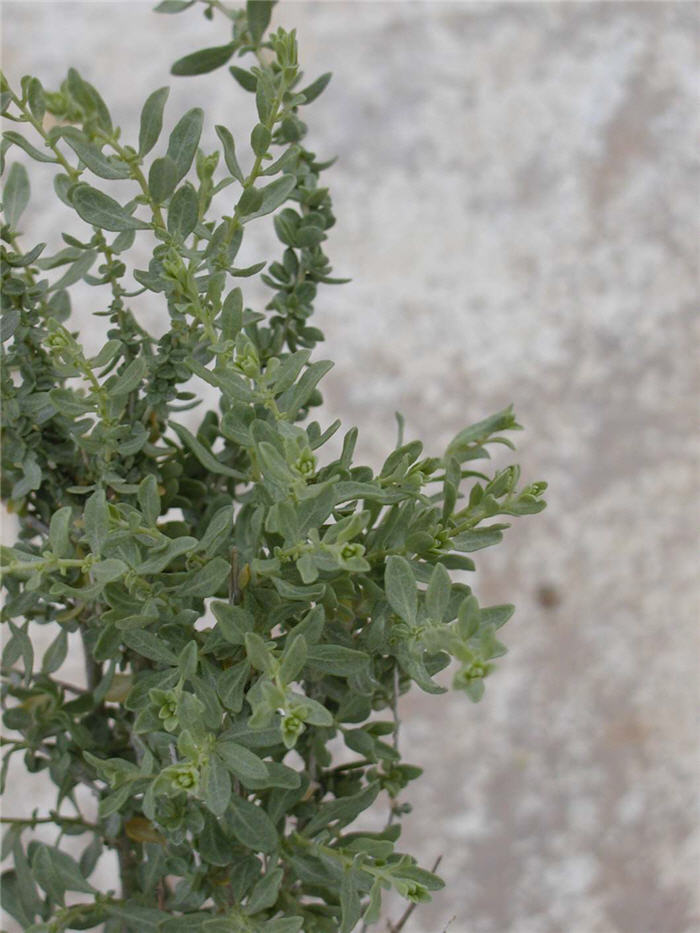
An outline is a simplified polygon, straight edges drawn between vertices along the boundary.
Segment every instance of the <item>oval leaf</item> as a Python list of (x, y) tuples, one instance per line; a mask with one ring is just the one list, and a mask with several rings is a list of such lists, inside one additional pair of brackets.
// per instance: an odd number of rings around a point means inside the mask
[(226, 64), (232, 56), (235, 49), (235, 43), (232, 42), (222, 46), (212, 47), (195, 52), (178, 59), (171, 68), (171, 74), (179, 76), (190, 76), (208, 73)]
[(19, 163), (14, 163), (10, 169), (3, 190), (3, 210), (7, 223), (11, 229), (16, 230), (17, 224), (29, 201), (30, 189), (28, 177), (25, 167)]
[(254, 851), (260, 851), (267, 853), (274, 851), (278, 843), (278, 836), (273, 823), (265, 811), (249, 801), (235, 795), (231, 799), (230, 805), (231, 815), (231, 825), (234, 833), (241, 843)]
[(148, 153), (155, 145), (162, 129), (164, 107), (169, 93), (169, 87), (162, 87), (154, 92), (147, 98), (142, 111), (140, 120), (139, 143), (139, 154), (142, 156)]
[(149, 224), (132, 217), (117, 201), (100, 191), (86, 184), (78, 184), (72, 193), (72, 203), (79, 216), (87, 222), (103, 229), (118, 232), (135, 229), (149, 229)]
[(194, 158), (202, 131), (203, 119), (203, 112), (201, 108), (194, 108), (183, 115), (174, 128), (169, 138), (167, 154), (177, 166), (179, 181), (188, 171)]
[(198, 219), (198, 201), (196, 192), (192, 185), (185, 183), (172, 197), (168, 208), (167, 221), (167, 227), (169, 232), (184, 239), (195, 229)]

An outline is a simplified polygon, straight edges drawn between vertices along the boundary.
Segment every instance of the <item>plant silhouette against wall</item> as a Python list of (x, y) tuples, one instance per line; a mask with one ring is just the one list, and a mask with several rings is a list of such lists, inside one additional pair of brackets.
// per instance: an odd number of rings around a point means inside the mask
[[(29, 772), (46, 772), (57, 789), (54, 809), (6, 816), (3, 850), (14, 866), (3, 875), (5, 908), (25, 930), (190, 931), (257, 933), (344, 933), (379, 922), (382, 892), (392, 888), (411, 903), (426, 902), (441, 880), (396, 849), (404, 789), (421, 771), (402, 760), (398, 744), (397, 698), (413, 684), (430, 693), (443, 692), (433, 676), (455, 659), (454, 685), (477, 701), (502, 646), (495, 633), (513, 612), (509, 605), (480, 608), (470, 589), (448, 573), (474, 569), (470, 553), (499, 542), (506, 524), (488, 519), (539, 512), (545, 483), (520, 487), (517, 465), (487, 475), (472, 468), (517, 425), (510, 407), (458, 433), (442, 456), (423, 456), (421, 442), (400, 440), (378, 473), (353, 461), (357, 429), (347, 431), (337, 457), (324, 446), (341, 426), (310, 420), (329, 363), (310, 354), (323, 335), (309, 322), (319, 285), (336, 283), (323, 247), (334, 219), (320, 159), (305, 147), (304, 109), (326, 88), (330, 75), (303, 82), (294, 32), (268, 31), (272, 4), (260, 0), (239, 11), (205, 0), (205, 15), (227, 17), (232, 41), (187, 56), (172, 66), (174, 75), (200, 74), (226, 65), (244, 92), (254, 95), (258, 121), (244, 142), (219, 125), (220, 152), (200, 149), (204, 113), (194, 107), (163, 130), (167, 87), (154, 91), (143, 106), (138, 134), (119, 131), (98, 91), (72, 68), (57, 92), (28, 76), (15, 89), (2, 77), (2, 112), (8, 122), (1, 155), (17, 150), (55, 170), (54, 191), (79, 229), (51, 256), (19, 226), (31, 192), (23, 162), (10, 164), (3, 189), (2, 498), (19, 518), (19, 539), (0, 554), (5, 587), (3, 780), (15, 755)], [(71, 325), (71, 287), (93, 286), (95, 313), (107, 325), (102, 349), (90, 357)], [(268, 215), (281, 245), (280, 258), (244, 268), (235, 265), (247, 225)], [(199, 404), (193, 377), (218, 391), (218, 411), (207, 411), (194, 434), (180, 422), (180, 413)], [(158, 338), (144, 329), (132, 307), (141, 294), (168, 312), (170, 328)], [(68, 684), (58, 675), (70, 649), (82, 641), (86, 664), (85, 684)], [(353, 830), (353, 822), (380, 797), (388, 799), (390, 817), (373, 832)], [(102, 891), (91, 878), (103, 853), (117, 854), (121, 883)], [(272, 294), (264, 309), (250, 309), (236, 280), (258, 275)], [(159, 11), (178, 14), (195, 2), (164, 0)], [(34, 837), (40, 823), (56, 827), (53, 845)], [(137, 267), (147, 242), (152, 254), (146, 268)], [(37, 656), (38, 633), (49, 646)]]

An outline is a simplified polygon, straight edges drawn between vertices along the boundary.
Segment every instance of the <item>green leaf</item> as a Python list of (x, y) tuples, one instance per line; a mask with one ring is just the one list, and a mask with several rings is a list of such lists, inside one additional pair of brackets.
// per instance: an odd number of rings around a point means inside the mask
[(209, 810), (217, 816), (221, 816), (227, 810), (231, 797), (231, 782), (227, 768), (218, 756), (214, 754), (209, 757), (205, 770), (204, 779), (204, 801)]
[(277, 900), (284, 872), (282, 868), (275, 868), (270, 870), (258, 881), (249, 895), (245, 909), (245, 913), (249, 915), (253, 915), (264, 910), (268, 910), (274, 906)]
[(213, 555), (230, 536), (233, 529), (233, 508), (232, 504), (228, 504), (217, 511), (213, 516), (206, 529), (206, 530), (199, 543), (198, 551), (203, 552), (208, 556)]
[(397, 555), (392, 555), (387, 559), (385, 574), (385, 587), (387, 599), (392, 609), (406, 622), (410, 624), (415, 622), (417, 610), (417, 592), (415, 578), (411, 567), (406, 559)]
[(203, 125), (203, 112), (201, 108), (193, 108), (183, 115), (174, 128), (169, 138), (167, 156), (177, 165), (178, 181), (185, 176), (191, 166), (198, 147)]
[(284, 599), (295, 601), (296, 600), (307, 602), (314, 600), (321, 599), (326, 591), (325, 584), (319, 583), (310, 585), (300, 586), (291, 583), (278, 577), (273, 577), (272, 582), (280, 596)]
[(267, 215), (278, 208), (286, 200), (297, 185), (296, 175), (286, 174), (257, 190), (262, 196), (262, 202), (253, 212), (246, 216), (246, 221)]
[(240, 167), (236, 156), (234, 140), (229, 130), (225, 127), (221, 125), (216, 125), (215, 130), (222, 144), (224, 152), (224, 160), (227, 167), (232, 176), (243, 185), (245, 181), (245, 177)]
[(17, 146), (27, 153), (30, 157), (36, 161), (47, 163), (57, 163), (55, 156), (51, 153), (41, 151), (26, 140), (18, 133), (14, 131), (5, 131), (2, 138)]
[(277, 449), (270, 443), (266, 441), (261, 441), (256, 446), (256, 451), (260, 465), (265, 476), (283, 487), (287, 486), (295, 479), (294, 475), (284, 459)]
[(251, 72), (236, 66), (229, 66), (229, 71), (241, 87), (248, 92), (255, 92), (257, 87), (257, 79)]
[(461, 552), (473, 552), (499, 543), (503, 538), (502, 528), (507, 526), (500, 525), (500, 526), (485, 527), (462, 533), (452, 538), (451, 543), (454, 549)]
[[(0, 888), (2, 895), (2, 903), (4, 912), (12, 917), (19, 923), (21, 930), (36, 929), (32, 922), (37, 913), (41, 910), (41, 902), (36, 910), (30, 911), (23, 901), (19, 887), (17, 873), (13, 870), (9, 870), (2, 873), (0, 877)], [(44, 925), (44, 930), (48, 933), (49, 927)]]
[(94, 895), (95, 890), (83, 876), (77, 863), (66, 853), (60, 850), (37, 842), (32, 861), (32, 870), (35, 879), (45, 892), (61, 904), (66, 891), (75, 891)]
[(148, 229), (150, 225), (129, 215), (117, 201), (100, 191), (86, 184), (80, 183), (73, 189), (71, 197), (72, 204), (81, 218), (91, 224), (106, 230), (119, 232), (127, 230)]
[(433, 571), (426, 593), (426, 607), (429, 617), (434, 621), (440, 622), (444, 620), (451, 594), (451, 579), (446, 569), (440, 564), (436, 564)]
[(332, 361), (322, 360), (314, 363), (309, 366), (298, 381), (281, 395), (278, 404), (279, 408), (293, 419), (295, 419), (300, 409), (307, 403), (319, 382), (323, 377), (333, 366)]
[(481, 621), (483, 625), (492, 625), (497, 629), (506, 623), (513, 615), (515, 608), (512, 604), (504, 604), (482, 608), (480, 611)]
[(178, 660), (179, 667), (182, 678), (187, 679), (196, 674), (199, 661), (198, 646), (196, 640), (192, 640), (185, 645), (180, 654)]
[(340, 826), (347, 825), (374, 802), (379, 792), (379, 783), (375, 781), (353, 796), (342, 797), (322, 804), (317, 807), (311, 819), (304, 829), (305, 833), (310, 835), (328, 827), (330, 823), (338, 821)]
[(139, 138), (139, 155), (143, 156), (152, 150), (158, 139), (162, 129), (164, 108), (169, 94), (169, 87), (162, 87), (151, 94), (147, 99), (141, 112)]
[(106, 584), (122, 577), (128, 570), (128, 566), (121, 560), (113, 558), (99, 561), (93, 564), (91, 568), (91, 574), (96, 582), (102, 584)]
[(235, 795), (231, 799), (231, 826), (234, 833), (241, 843), (256, 852), (272, 853), (278, 845), (278, 835), (272, 822), (266, 812), (249, 801)]
[(245, 783), (249, 780), (254, 781), (264, 781), (268, 776), (268, 770), (265, 764), (257, 755), (238, 743), (230, 740), (219, 740), (216, 745), (216, 752), (221, 758), (229, 770)]
[(246, 218), (252, 218), (255, 212), (259, 209), (262, 204), (263, 198), (262, 192), (253, 186), (244, 189), (237, 204), (237, 211), (240, 216)]
[(173, 14), (182, 12), (194, 4), (196, 0), (161, 0), (161, 2), (154, 8), (155, 12), (170, 14)]
[(517, 424), (512, 404), (505, 409), (463, 430), (454, 437), (447, 449), (447, 454), (455, 456), (460, 462), (466, 459), (465, 455), (469, 450), (470, 446), (482, 444), (488, 437), (498, 432), (506, 430), (520, 430), (521, 426)]
[(261, 124), (257, 124), (253, 129), (251, 135), (251, 146), (255, 155), (260, 157), (265, 155), (270, 145), (271, 139), (271, 132), (267, 127)]
[(178, 436), (182, 443), (186, 445), (200, 463), (211, 473), (242, 479), (246, 478), (243, 474), (219, 462), (213, 454), (200, 442), (182, 425), (170, 422), (170, 425)]
[(19, 163), (13, 163), (8, 173), (3, 190), (3, 210), (6, 222), (12, 230), (16, 230), (19, 220), (29, 201), (30, 193), (30, 186), (27, 172), (24, 166)]
[(226, 64), (232, 56), (236, 48), (236, 44), (232, 42), (225, 45), (207, 48), (187, 55), (177, 60), (171, 67), (171, 74), (179, 76), (190, 76), (208, 73)]
[(151, 633), (138, 629), (134, 629), (123, 632), (122, 639), (126, 645), (138, 654), (150, 660), (176, 666), (178, 657), (164, 644), (163, 639)]
[(139, 574), (144, 575), (160, 573), (177, 557), (194, 549), (198, 542), (196, 538), (188, 536), (183, 536), (169, 540), (163, 548), (152, 549), (151, 556), (135, 567)]
[(323, 91), (331, 80), (332, 73), (328, 72), (323, 74), (305, 88), (297, 93), (304, 95), (305, 99), (304, 104), (308, 104), (314, 101)]
[(39, 121), (43, 120), (46, 109), (46, 103), (43, 88), (38, 78), (33, 77), (28, 81), (27, 92), (27, 101), (33, 116)]
[(186, 582), (179, 589), (189, 597), (198, 598), (205, 598), (215, 596), (230, 574), (231, 567), (228, 561), (218, 556), (211, 560), (197, 571), (189, 576)]
[(46, 674), (50, 674), (59, 669), (65, 660), (68, 649), (68, 642), (66, 630), (62, 629), (56, 638), (47, 649), (42, 660), (42, 673)]
[(87, 115), (95, 117), (98, 127), (106, 133), (111, 135), (113, 128), (109, 112), (103, 100), (95, 88), (81, 77), (75, 68), (69, 68), (66, 81), (69, 92)]
[(49, 291), (58, 291), (66, 288), (84, 278), (94, 264), (98, 254), (96, 250), (87, 250), (74, 262), (70, 266), (62, 276), (49, 287)]
[(263, 35), (269, 24), (272, 10), (274, 4), (273, 0), (247, 0), (246, 7), (246, 13), (250, 34), (255, 44), (259, 43)]
[(321, 644), (308, 647), (306, 663), (317, 668), (324, 673), (339, 676), (348, 676), (359, 672), (367, 668), (370, 658), (366, 653), (339, 645), (327, 644)]
[(280, 365), (274, 372), (274, 380), (272, 383), (276, 396), (285, 391), (293, 385), (303, 368), (308, 361), (310, 354), (310, 350), (304, 349), (290, 354), (281, 361)]
[(299, 933), (302, 929), (304, 922), (303, 918), (292, 917), (280, 918), (271, 920), (266, 923), (263, 928), (263, 933)]
[(150, 168), (148, 178), (148, 188), (153, 198), (158, 204), (162, 204), (167, 198), (171, 196), (177, 184), (178, 178), (178, 170), (173, 160), (167, 156), (155, 159)]
[(85, 534), (93, 554), (100, 556), (102, 552), (102, 548), (109, 534), (110, 525), (109, 512), (104, 489), (100, 488), (93, 493), (86, 501), (83, 515), (85, 528)]
[[(43, 906), (32, 877), (28, 860), (18, 838), (13, 844), (12, 853), (17, 885), (17, 892), (24, 908), (32, 919), (36, 914), (41, 914)], [(5, 886), (3, 881), (2, 890), (2, 903), (5, 908)]]
[(161, 501), (158, 489), (158, 482), (154, 474), (148, 474), (140, 483), (137, 495), (139, 504), (145, 523), (150, 526), (154, 524), (160, 515), (161, 507)]
[(119, 904), (111, 904), (107, 906), (108, 914), (122, 921), (128, 925), (128, 929), (134, 933), (156, 933), (160, 925), (168, 915), (162, 911), (126, 901)]
[(356, 884), (356, 872), (351, 869), (346, 869), (343, 874), (340, 891), (341, 917), (341, 925), (339, 933), (352, 933), (356, 925), (360, 918), (362, 911), (360, 899)]
[(254, 618), (249, 612), (241, 607), (222, 602), (215, 601), (211, 603), (211, 608), (217, 621), (219, 630), (225, 639), (230, 643), (236, 645), (244, 645), (246, 633), (254, 631)]
[(191, 234), (197, 225), (199, 208), (197, 194), (191, 183), (186, 183), (177, 190), (170, 200), (167, 213), (167, 228), (171, 235), (176, 235), (184, 239)]
[(475, 596), (469, 594), (460, 604), (458, 612), (458, 621), (457, 625), (459, 633), (464, 639), (472, 637), (478, 630), (480, 622), (480, 612), (478, 602)]
[(370, 926), (379, 922), (381, 914), (381, 900), (382, 894), (381, 883), (378, 878), (372, 886), (368, 903), (362, 918), (364, 923)]
[(242, 709), (244, 695), (250, 669), (246, 660), (228, 668), (220, 674), (217, 680), (217, 692), (223, 705), (226, 709), (236, 713)]
[(104, 345), (97, 355), (87, 360), (92, 368), (100, 369), (111, 363), (114, 358), (123, 346), (122, 341), (117, 339), (110, 339)]
[(140, 356), (130, 362), (123, 371), (107, 383), (107, 388), (110, 396), (117, 397), (129, 394), (137, 388), (140, 384), (147, 371), (148, 367), (145, 358)]
[(281, 662), (279, 674), (281, 681), (285, 684), (289, 684), (295, 679), (302, 669), (306, 661), (308, 647), (303, 634), (296, 634), (291, 637), (291, 639), (285, 647)]
[(261, 636), (253, 632), (246, 632), (244, 639), (246, 654), (251, 665), (258, 670), (271, 675), (274, 671), (274, 663), (273, 658)]
[(27, 454), (22, 464), (23, 475), (15, 484), (12, 489), (11, 496), (12, 499), (20, 499), (27, 495), (29, 492), (40, 488), (42, 481), (42, 472), (36, 460), (34, 452)]
[(72, 521), (72, 509), (69, 505), (59, 509), (52, 515), (49, 530), (49, 544), (54, 555), (60, 558), (65, 558), (70, 556), (73, 552), (70, 542), (70, 532)]
[(264, 123), (268, 121), (272, 115), (275, 98), (275, 87), (269, 75), (265, 72), (259, 72), (256, 77), (256, 107), (258, 112), (259, 120)]
[(130, 177), (129, 167), (125, 164), (112, 161), (79, 130), (75, 127), (68, 126), (60, 128), (61, 136), (73, 150), (86, 167), (101, 178), (110, 179), (125, 179)]

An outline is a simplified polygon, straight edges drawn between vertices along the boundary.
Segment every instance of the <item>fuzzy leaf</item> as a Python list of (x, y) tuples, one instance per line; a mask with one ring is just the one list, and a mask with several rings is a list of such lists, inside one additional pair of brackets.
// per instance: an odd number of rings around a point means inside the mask
[(150, 225), (131, 216), (117, 201), (100, 191), (86, 184), (81, 183), (74, 188), (71, 195), (72, 203), (80, 217), (87, 222), (103, 229), (117, 232), (129, 230), (147, 229)]
[(397, 555), (393, 555), (388, 558), (386, 565), (385, 578), (386, 595), (391, 608), (408, 624), (415, 622), (417, 609), (417, 595), (415, 578), (410, 565), (406, 559)]
[(267, 853), (274, 851), (278, 844), (278, 835), (270, 818), (264, 810), (245, 799), (234, 795), (231, 799), (231, 824), (233, 831), (240, 842), (254, 851), (260, 851)]
[(177, 60), (171, 67), (171, 74), (178, 76), (190, 76), (208, 73), (226, 64), (232, 56), (235, 50), (235, 42), (220, 46), (207, 48), (187, 55)]
[(6, 221), (11, 229), (16, 230), (19, 220), (29, 201), (30, 193), (29, 179), (25, 167), (19, 163), (13, 163), (8, 173), (3, 190), (3, 209)]
[(151, 94), (147, 99), (141, 112), (139, 138), (139, 155), (144, 156), (153, 149), (161, 133), (163, 121), (163, 112), (169, 93), (169, 87), (162, 87)]
[(194, 187), (187, 182), (175, 192), (170, 201), (167, 213), (167, 226), (169, 233), (186, 239), (195, 228), (198, 220), (198, 200)]
[(187, 173), (192, 164), (199, 143), (203, 124), (203, 111), (199, 108), (193, 108), (183, 115), (174, 128), (169, 138), (167, 156), (177, 165), (178, 180), (182, 179)]

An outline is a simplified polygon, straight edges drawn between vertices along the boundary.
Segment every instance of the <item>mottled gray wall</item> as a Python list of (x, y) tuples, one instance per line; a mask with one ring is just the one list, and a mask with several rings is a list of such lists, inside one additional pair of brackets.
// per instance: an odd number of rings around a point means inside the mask
[[(431, 698), (415, 693), (403, 701), (403, 738), (410, 760), (425, 767), (424, 780), (408, 795), (416, 807), (404, 830), (406, 843), (428, 863), (442, 852), (447, 889), (409, 921), (406, 933), (441, 933), (452, 916), (451, 933), (690, 933), (700, 930), (696, 717), (699, 669), (697, 560), (698, 494), (697, 397), (698, 139), (698, 5), (691, 3), (282, 3), (275, 20), (297, 26), (308, 75), (334, 70), (334, 82), (309, 113), (311, 147), (340, 161), (328, 174), (339, 219), (327, 251), (353, 284), (321, 292), (317, 317), (336, 367), (325, 380), (326, 414), (361, 425), (361, 452), (375, 464), (393, 442), (395, 409), (405, 412), (409, 432), (436, 453), (460, 427), (513, 401), (528, 432), (518, 436), (525, 477), (550, 480), (549, 508), (542, 516), (519, 520), (501, 547), (480, 556), (475, 588), (483, 603), (515, 600), (519, 612), (504, 633), (510, 649), (477, 708), (460, 695)], [(55, 85), (71, 63), (102, 89), (131, 139), (142, 98), (165, 82), (173, 58), (224, 38), (200, 16), (156, 17), (147, 3), (69, 2), (3, 3), (3, 64), (13, 79), (28, 71)], [(247, 136), (253, 108), (222, 72), (174, 85), (169, 114), (197, 103), (206, 107), (210, 126), (223, 121)], [(39, 202), (33, 216), (45, 239), (63, 219)], [(153, 327), (163, 326), (160, 309), (141, 309)], [(254, 259), (268, 243), (263, 235), (249, 244)], [(85, 305), (82, 320), (89, 340), (97, 340)], [(12, 811), (29, 805), (20, 793)]]

